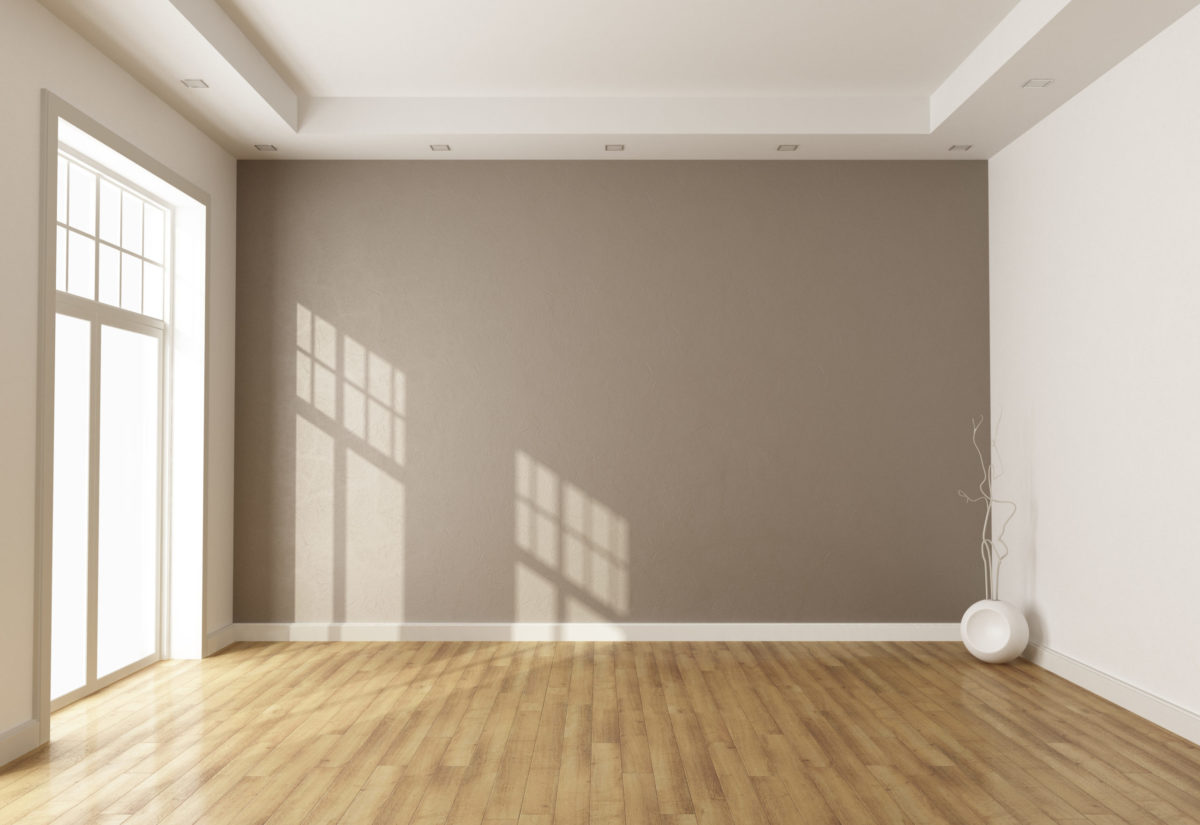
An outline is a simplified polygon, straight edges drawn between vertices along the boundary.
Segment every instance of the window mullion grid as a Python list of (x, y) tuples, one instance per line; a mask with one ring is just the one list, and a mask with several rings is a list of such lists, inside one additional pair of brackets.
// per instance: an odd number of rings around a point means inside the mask
[(100, 250), (99, 246), (100, 240), (99, 236), (100, 220), (100, 194), (104, 178), (97, 174), (94, 196), (93, 230), (95, 234), (94, 241), (96, 245), (95, 252), (93, 256), (93, 296), (97, 301), (100, 295), (99, 288)]
[[(148, 203), (144, 199), (141, 204), (141, 226), (139, 227), (140, 233), (140, 249), (143, 256), (146, 250), (145, 241), (145, 229)], [(139, 310), (145, 315), (146, 273), (146, 260), (142, 256), (141, 267), (141, 289), (139, 299)]]
[(123, 293), (125, 280), (124, 271), (124, 201), (125, 193), (119, 190), (118, 197), (119, 206), (118, 211), (118, 229), (117, 234), (118, 242), (117, 249), (118, 253), (117, 274), (117, 306), (124, 307)]
[[(161, 268), (163, 310), (164, 316), (168, 302), (168, 227), (173, 214), (165, 205), (96, 167), (83, 162), (60, 148), (59, 156), (67, 161), (68, 184), (66, 188), (66, 204), (67, 218), (66, 223), (56, 220), (56, 225), (62, 227), (66, 233), (66, 241), (64, 253), (64, 269), (68, 289), (60, 290), (69, 294), (70, 260), (70, 233), (75, 232), (92, 240), (97, 245), (93, 270), (94, 301), (99, 302), (100, 245), (108, 246), (118, 252), (117, 293), (117, 306), (123, 306), (124, 281), (123, 272), (125, 254), (134, 257), (142, 264), (142, 286), (138, 314), (145, 315), (145, 272), (147, 264)], [(95, 175), (97, 179), (95, 198), (94, 231), (90, 233), (72, 227), (70, 223), (70, 173), (74, 166)], [(104, 240), (99, 236), (101, 181), (105, 181), (117, 188), (119, 194), (118, 219), (118, 237), (121, 242), (115, 244)], [(124, 235), (124, 213), (123, 200), (126, 193), (138, 198), (142, 205), (142, 220), (139, 228), (142, 253), (135, 253), (126, 249), (123, 243)], [(163, 214), (163, 260), (158, 263), (145, 256), (146, 224), (146, 215), (147, 207), (157, 208)]]

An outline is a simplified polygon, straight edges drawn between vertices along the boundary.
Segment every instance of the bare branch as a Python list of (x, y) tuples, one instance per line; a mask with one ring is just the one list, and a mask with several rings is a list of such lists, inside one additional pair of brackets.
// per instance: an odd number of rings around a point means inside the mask
[(1010, 553), (1006, 542), (1004, 538), (1005, 533), (1009, 524), (1016, 514), (1018, 507), (1016, 503), (1010, 500), (994, 500), (992, 503), (993, 507), (997, 504), (1008, 505), (1011, 509), (1008, 515), (1000, 525), (999, 531), (993, 542), (1001, 547), (1000, 551), (993, 550), (998, 560), (1003, 560)]
[[(981, 531), (981, 555), (984, 565), (985, 587), (985, 598), (998, 598), (999, 570), (1000, 564), (1009, 555), (1009, 549), (1004, 537), (1009, 524), (1016, 514), (1017, 506), (1013, 501), (996, 499), (992, 496), (993, 482), (1004, 473), (997, 467), (1000, 456), (995, 435), (990, 441), (992, 464), (986, 459), (980, 445), (978, 435), (985, 418), (982, 414), (978, 419), (972, 418), (972, 443), (976, 451), (982, 473), (978, 496), (969, 495), (961, 489), (957, 491), (958, 496), (968, 503), (983, 503), (985, 507)], [(995, 525), (994, 508), (999, 503), (1011, 508), (993, 537)], [(996, 424), (996, 433), (1002, 418), (1002, 413)]]

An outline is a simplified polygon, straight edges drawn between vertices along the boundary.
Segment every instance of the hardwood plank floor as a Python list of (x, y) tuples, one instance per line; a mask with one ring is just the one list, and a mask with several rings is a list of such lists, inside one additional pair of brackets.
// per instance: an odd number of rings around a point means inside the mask
[(975, 662), (957, 644), (791, 643), (284, 643), (236, 645), (205, 661), (165, 661), (54, 714), (51, 745), (0, 770), (0, 825), (255, 823), (542, 825), (569, 823), (612, 825), (836, 824), (1165, 825), (1200, 822), (1200, 748), (1026, 662), (994, 667)]

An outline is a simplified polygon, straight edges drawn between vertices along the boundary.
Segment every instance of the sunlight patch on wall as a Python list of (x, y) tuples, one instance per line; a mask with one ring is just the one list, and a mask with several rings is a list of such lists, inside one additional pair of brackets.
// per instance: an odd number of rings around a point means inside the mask
[(406, 379), (393, 364), (300, 303), (296, 317), (296, 393), (299, 403), (296, 427), (296, 506), (295, 621), (396, 621), (403, 620), (405, 535)]
[(529, 566), (518, 561), (516, 565), (516, 594), (514, 617), (516, 622), (558, 622), (558, 599), (557, 588), (551, 579), (539, 573)]
[(346, 590), (355, 597), (347, 600), (347, 607), (374, 617), (403, 615), (404, 574), (405, 490), (403, 483), (352, 449), (348, 449), (346, 456), (346, 521), (345, 526)]
[(334, 488), (334, 442), (332, 436), (297, 412), (296, 421), (295, 517), (295, 615), (309, 621), (328, 620), (333, 616), (334, 524), (335, 501)]
[(630, 604), (630, 535), (628, 521), (613, 510), (523, 451), (515, 452), (515, 490), (514, 537), (519, 553), (515, 568), (515, 621), (561, 622), (566, 621), (608, 622), (628, 615)]

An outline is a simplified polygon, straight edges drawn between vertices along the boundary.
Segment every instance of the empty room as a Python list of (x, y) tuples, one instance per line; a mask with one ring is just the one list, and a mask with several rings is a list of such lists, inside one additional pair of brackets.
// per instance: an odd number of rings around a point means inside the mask
[(306, 0), (5, 0), (0, 11), (0, 238), (4, 251), (0, 344), (0, 825), (372, 825), (1118, 825), (1200, 825), (1200, 542), (1187, 514), (1200, 497), (1200, 0), (716, 0), (709, 2)]

